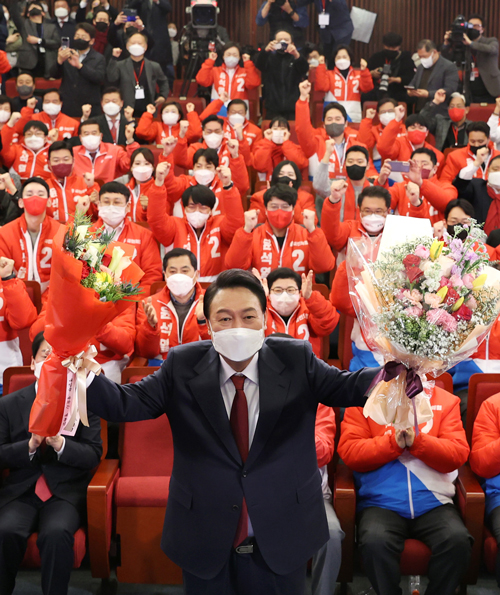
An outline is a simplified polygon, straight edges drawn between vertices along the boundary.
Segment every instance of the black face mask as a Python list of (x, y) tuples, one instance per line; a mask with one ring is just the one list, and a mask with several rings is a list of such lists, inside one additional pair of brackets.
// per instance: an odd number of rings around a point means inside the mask
[(332, 138), (339, 136), (344, 132), (345, 128), (345, 124), (333, 123), (325, 125), (325, 129), (328, 135)]
[(103, 33), (108, 29), (108, 24), (104, 22), (97, 22), (95, 25), (96, 30)]
[(470, 146), (470, 151), (475, 155), (477, 154), (478, 150), (483, 148), (486, 147), (487, 147), (487, 145), (484, 145), (480, 146)]
[(73, 48), (79, 51), (83, 51), (89, 48), (90, 42), (86, 40), (79, 38), (73, 40)]
[(354, 165), (346, 166), (346, 168), (347, 176), (354, 181), (358, 181), (362, 179), (364, 177), (366, 170), (366, 166)]
[(392, 60), (396, 58), (399, 52), (395, 50), (384, 50), (384, 54), (385, 56), (388, 60)]
[(481, 34), (478, 30), (474, 29), (469, 29), (466, 34), (472, 42), (473, 41), (479, 38)]
[(455, 227), (459, 227), (458, 226), (452, 225), (448, 225), (447, 228), (447, 232), (452, 238), (456, 238), (465, 241), (468, 235), (468, 230), (464, 229), (459, 233), (455, 236)]
[(35, 8), (37, 7), (33, 8), (28, 12), (28, 16), (33, 17), (34, 17), (38, 16), (42, 14), (42, 10), (39, 8)]
[(288, 186), (289, 186), (291, 182), (292, 186), (292, 187), (298, 190), (299, 187), (298, 180), (295, 180), (287, 176), (282, 176), (278, 177), (277, 183), (284, 184)]
[(19, 85), (21, 86), (17, 86), (17, 89), (19, 96), (24, 97), (28, 97), (29, 95), (30, 97), (33, 92), (33, 86), (27, 85)]

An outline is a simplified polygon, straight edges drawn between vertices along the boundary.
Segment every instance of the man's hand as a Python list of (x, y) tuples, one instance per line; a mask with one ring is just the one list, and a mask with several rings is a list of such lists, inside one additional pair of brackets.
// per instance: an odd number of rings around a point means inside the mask
[(251, 58), (250, 54), (246, 53), (243, 53), (242, 55), (242, 59), (245, 64), (247, 62), (252, 59)]
[(497, 97), (495, 100), (495, 108), (493, 113), (498, 116), (499, 114), (500, 116), (500, 97)]
[(21, 118), (21, 114), (18, 112), (13, 112), (8, 122), (8, 126), (12, 128), (14, 127)]
[(254, 230), (258, 223), (258, 216), (261, 210), (257, 209), (252, 209), (248, 211), (245, 211), (244, 216), (245, 221), (244, 228), (245, 232), (250, 233)]
[(8, 173), (0, 174), (0, 189), (3, 190), (7, 190), (10, 194), (14, 194), (17, 192), (17, 188), (15, 186), (9, 173), (7, 172)]
[(153, 298), (149, 297), (142, 301), (142, 303), (148, 322), (152, 328), (156, 327), (158, 322), (158, 318), (154, 307), (152, 304), (152, 299)]
[(14, 43), (21, 37), (19, 31), (8, 36), (6, 40), (6, 45), (9, 45)]
[(304, 80), (306, 81), (302, 81), (299, 85), (300, 95), (300, 100), (305, 101), (309, 101), (309, 99), (312, 87), (311, 83), (307, 80)]
[(375, 69), (370, 71), (370, 73), (373, 79), (375, 80), (379, 80), (381, 77), (381, 72), (379, 68), (377, 68)]
[(194, 103), (190, 102), (186, 104), (185, 108), (187, 113), (191, 113), (191, 112), (195, 111), (195, 107)]
[(158, 106), (162, 104), (166, 101), (164, 97), (160, 95), (155, 100), (155, 105)]
[(376, 115), (376, 109), (372, 108), (368, 108), (366, 111), (366, 113), (365, 117), (368, 119), (373, 120)]
[(209, 55), (209, 59), (215, 61), (217, 60), (218, 56), (216, 52), (210, 52)]
[(155, 181), (155, 185), (160, 187), (165, 184), (165, 180), (170, 170), (171, 166), (170, 162), (165, 161), (159, 163), (156, 168)]
[[(257, 277), (261, 284), (264, 290), (266, 297), (270, 296), (269, 295), (269, 288), (268, 283), (266, 278), (262, 278), (260, 272), (257, 268), (253, 267), (252, 269), (252, 273)], [(257, 213), (259, 212), (258, 210)]]
[(470, 38), (464, 33), (463, 36), (463, 41), (464, 45), (471, 45), (472, 42)]
[(91, 200), (89, 195), (83, 195), (78, 197), (76, 202), (76, 206), (75, 208), (77, 213), (83, 214), (87, 213), (88, 209), (89, 209)]
[(127, 122), (131, 122), (134, 120), (133, 116), (134, 112), (134, 108), (130, 106), (128, 106), (124, 108), (124, 116), (127, 121)]
[(4, 257), (0, 257), (0, 277), (3, 279), (10, 276), (12, 274), (14, 267), (14, 261), (15, 260)]
[(217, 169), (218, 176), (222, 184), (223, 188), (227, 187), (231, 184), (232, 180), (232, 175), (231, 171), (229, 167), (221, 166), (220, 165)]
[(386, 183), (392, 171), (391, 162), (390, 160), (385, 160), (381, 168), (380, 173), (378, 179), (378, 184), (383, 187)]
[(272, 141), (272, 130), (273, 129), (269, 128), (264, 131), (263, 135), (266, 140)]
[(474, 164), (475, 167), (479, 167), (484, 164), (484, 163), (487, 159), (489, 155), (489, 151), (488, 147), (484, 146), (486, 147), (481, 147), (477, 152), (475, 159)]
[(288, 14), (291, 12), (293, 12), (293, 9), (290, 4), (288, 0), (285, 0), (285, 1), (281, 8), (282, 8), (282, 10)]
[(181, 120), (180, 123), (179, 136), (180, 138), (184, 138), (186, 135), (189, 128), (189, 121), (187, 120)]
[(206, 320), (205, 317), (203, 309), (204, 300), (204, 296), (205, 295), (201, 294), (198, 300), (198, 302), (195, 308), (195, 315), (196, 319), (200, 322)]
[(417, 89), (413, 91), (414, 96), (421, 98), (428, 98), (429, 96), (429, 91), (425, 89)]
[(446, 228), (446, 222), (442, 220), (435, 223), (434, 222), (433, 229), (433, 233), (434, 237), (440, 240), (443, 238), (444, 232)]
[(269, 42), (265, 49), (266, 52), (271, 52), (275, 51), (277, 43), (277, 41), (275, 40), (273, 40)]
[(306, 229), (309, 233), (312, 233), (315, 229), (315, 213), (314, 211), (309, 209), (305, 209), (302, 214), (303, 214), (303, 224)]
[(120, 12), (116, 18), (115, 20), (115, 24), (117, 27), (121, 25), (122, 24), (127, 22), (127, 16), (122, 12)]
[(413, 427), (410, 427), (406, 429), (406, 433), (405, 437), (406, 447), (411, 448), (414, 442), (415, 438), (415, 431)]
[(443, 89), (438, 89), (435, 93), (433, 100), (433, 104), (439, 105), (445, 102), (446, 100), (446, 91)]
[(223, 90), (219, 93), (219, 100), (223, 102), (224, 104), (229, 101), (229, 95), (227, 91)]
[(408, 181), (406, 188), (406, 194), (408, 198), (411, 205), (415, 207), (419, 207), (421, 203), (420, 194), (420, 189), (418, 185), (411, 181)]
[(168, 157), (174, 150), (178, 141), (177, 137), (171, 136), (170, 136), (165, 139), (163, 147), (163, 156)]
[(134, 134), (135, 128), (134, 123), (128, 123), (125, 127), (125, 135), (127, 144), (131, 144), (134, 140)]
[(112, 52), (112, 56), (116, 58), (118, 58), (120, 57), (122, 53), (122, 49), (118, 47), (114, 48), (113, 48)]
[(95, 180), (94, 174), (91, 172), (84, 172), (83, 174), (83, 178), (86, 184), (87, 188), (91, 188), (94, 186)]
[(90, 118), (90, 116), (92, 109), (92, 105), (90, 104), (85, 104), (83, 105), (82, 106), (82, 121), (85, 121)]
[(321, 55), (320, 56), (318, 60), (318, 63), (321, 64), (325, 64), (326, 62), (325, 56)]
[(97, 205), (99, 201), (99, 194), (97, 190), (92, 190), (92, 191), (89, 196), (90, 202), (93, 204)]
[(229, 139), (227, 142), (227, 147), (229, 151), (230, 155), (233, 159), (237, 158), (239, 154), (239, 143), (237, 139)]
[(335, 150), (335, 143), (334, 139), (328, 138), (325, 142), (325, 152), (321, 162), (325, 164), (329, 163), (331, 155), (332, 155), (334, 150)]
[(292, 55), (295, 59), (297, 59), (301, 56), (300, 55), (296, 47), (293, 43), (290, 43), (287, 48), (286, 51), (286, 53), (288, 53)]
[(31, 35), (28, 35), (26, 39), (26, 40), (29, 44), (36, 45), (38, 44), (39, 40), (39, 38), (35, 36)]
[(447, 30), (444, 36), (444, 43), (445, 45), (449, 45), (450, 44), (451, 36), (451, 30), (448, 31)]
[(53, 128), (49, 131), (48, 136), (48, 140), (53, 143), (54, 142), (58, 141), (59, 131), (57, 128)]
[(37, 103), (38, 101), (36, 97), (33, 97), (27, 100), (27, 107), (31, 109), (35, 109), (37, 107)]
[(139, 198), (140, 203), (142, 208), (145, 209), (147, 209), (148, 205), (148, 200), (149, 200), (147, 195), (141, 194)]
[(68, 60), (71, 55), (71, 49), (69, 48), (59, 48), (58, 52), (57, 61), (60, 65), (67, 60)]
[(367, 68), (367, 61), (363, 59), (361, 59), (360, 62), (360, 70), (363, 71)]
[(29, 452), (35, 452), (42, 443), (45, 438), (43, 436), (35, 435), (37, 434), (32, 434), (28, 444)]
[(154, 116), (156, 113), (156, 106), (152, 104), (148, 104), (146, 108), (147, 113), (148, 113)]
[(396, 441), (399, 447), (403, 449), (407, 448), (406, 447), (406, 431), (404, 430), (396, 430), (395, 435)]
[(329, 199), (332, 204), (335, 204), (339, 202), (345, 194), (348, 186), (347, 180), (334, 180), (332, 183), (330, 188), (331, 192)]
[(310, 270), (307, 276), (302, 272), (302, 285), (301, 290), (302, 296), (306, 301), (311, 297), (313, 289), (313, 280), (314, 278), (312, 269)]
[(410, 169), (407, 176), (411, 182), (412, 182), (420, 188), (423, 183), (423, 179), (421, 173), (422, 169), (418, 163), (411, 159), (410, 158), (409, 164), (410, 162)]
[(243, 129), (243, 125), (241, 124), (237, 124), (234, 126), (234, 130), (236, 135), (236, 139), (240, 142), (242, 142), (244, 140)]
[(292, 133), (288, 130), (286, 129), (284, 130), (283, 139), (283, 143), (289, 140), (290, 140), (291, 134)]
[(395, 107), (395, 118), (397, 122), (401, 122), (404, 119), (405, 115), (405, 110), (404, 106), (401, 106), (399, 105)]
[(72, 66), (78, 69), (81, 69), (83, 65), (80, 61), (78, 52), (71, 50), (71, 54), (69, 58), (68, 59), (68, 63)]

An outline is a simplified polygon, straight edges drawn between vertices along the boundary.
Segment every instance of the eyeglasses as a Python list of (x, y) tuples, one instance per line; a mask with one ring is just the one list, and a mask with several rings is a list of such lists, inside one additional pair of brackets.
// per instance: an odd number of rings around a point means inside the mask
[(382, 209), (374, 209), (376, 210), (368, 209), (361, 209), (360, 212), (362, 216), (368, 216), (373, 214), (381, 216), (384, 216), (387, 212), (386, 210)]
[(296, 295), (299, 291), (299, 289), (295, 287), (289, 287), (285, 289), (281, 288), (282, 287), (278, 287), (270, 290), (270, 292), (276, 295), (281, 295), (285, 292), (289, 295)]
[(211, 212), (211, 208), (209, 206), (198, 204), (192, 204), (184, 207), (185, 212), (189, 212), (191, 213), (197, 211), (198, 211), (205, 214), (209, 214)]
[(267, 210), (272, 212), (273, 211), (281, 210), (285, 211), (289, 211), (288, 212), (293, 210), (293, 206), (291, 205), (284, 205), (268, 204), (267, 206)]

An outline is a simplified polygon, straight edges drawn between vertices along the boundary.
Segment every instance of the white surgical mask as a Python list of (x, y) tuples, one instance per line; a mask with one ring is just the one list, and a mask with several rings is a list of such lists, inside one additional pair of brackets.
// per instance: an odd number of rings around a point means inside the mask
[(289, 295), (285, 290), (281, 295), (277, 295), (273, 293), (270, 293), (270, 298), (271, 306), (282, 316), (290, 316), (294, 311), (296, 309), (300, 299), (300, 293)]
[(261, 348), (265, 339), (264, 328), (257, 330), (246, 328), (231, 328), (215, 332), (211, 330), (214, 349), (221, 355), (225, 357), (231, 361), (238, 362), (244, 361), (254, 356)]
[(153, 167), (149, 164), (147, 165), (135, 166), (131, 169), (133, 177), (139, 182), (145, 182), (151, 178), (153, 173)]
[(8, 121), (10, 118), (11, 114), (12, 113), (6, 110), (0, 110), (0, 123), (4, 123)]
[(61, 109), (61, 104), (49, 103), (44, 103), (43, 106), (43, 111), (48, 115), (51, 117), (55, 117), (56, 116), (60, 113)]
[(433, 54), (431, 54), (431, 56), (425, 58), (421, 58), (420, 61), (421, 65), (426, 69), (431, 68), (433, 64)]
[(379, 118), (380, 123), (385, 127), (386, 126), (392, 121), (396, 118), (396, 116), (394, 112), (387, 112), (380, 115)]
[(211, 133), (204, 135), (204, 139), (208, 147), (213, 149), (217, 149), (221, 146), (223, 138), (223, 134), (214, 133)]
[(70, 17), (74, 19), (76, 18), (77, 13), (76, 11), (72, 11), (70, 14)]
[(127, 49), (132, 56), (137, 57), (144, 55), (145, 51), (146, 51), (144, 47), (142, 45), (138, 44), (131, 44)]
[(189, 224), (195, 229), (199, 229), (205, 226), (207, 221), (211, 214), (202, 213), (198, 211), (193, 211), (195, 212), (185, 213), (186, 218)]
[(104, 223), (110, 227), (114, 228), (120, 225), (121, 222), (125, 219), (127, 206), (102, 205), (98, 207), (99, 216), (103, 221)]
[(241, 115), (242, 114), (234, 113), (236, 114), (231, 114), (228, 118), (228, 119), (230, 123), (233, 127), (240, 124), (242, 125), (244, 124), (246, 120), (245, 116)]
[(168, 28), (169, 35), (172, 39), (173, 38), (177, 35), (177, 30), (174, 28)]
[(215, 171), (206, 169), (197, 169), (193, 171), (193, 176), (198, 184), (206, 186), (210, 185), (214, 179), (215, 175)]
[(171, 126), (176, 125), (179, 119), (179, 114), (175, 112), (163, 112), (162, 115), (162, 120), (165, 125)]
[(62, 19), (66, 18), (68, 16), (69, 12), (66, 8), (60, 7), (54, 11), (54, 14), (57, 18)]
[(500, 188), (500, 171), (494, 171), (496, 172), (491, 172), (489, 173), (487, 183), (491, 186), (496, 188)]
[(40, 379), (41, 371), (43, 365), (45, 361), (46, 360), (41, 360), (43, 361), (35, 362), (33, 373), (36, 379), (38, 380)]
[(272, 129), (272, 131), (271, 140), (276, 144), (283, 144), (284, 140), (284, 130), (282, 129)]
[(27, 147), (33, 151), (37, 151), (39, 150), (44, 146), (45, 142), (45, 137), (33, 136), (32, 137), (26, 138), (25, 137), (24, 143)]
[(101, 141), (101, 136), (95, 135), (89, 135), (85, 136), (81, 136), (81, 142), (82, 144), (87, 150), (92, 152), (97, 150), (99, 148)]
[(224, 58), (224, 60), (226, 67), (231, 69), (236, 68), (239, 62), (239, 58), (234, 56), (229, 56)]
[(166, 283), (168, 288), (171, 293), (175, 296), (183, 297), (189, 294), (193, 287), (194, 283), (194, 279), (188, 275), (182, 274), (174, 274), (166, 278)]
[(120, 111), (121, 109), (120, 105), (116, 103), (111, 101), (104, 104), (102, 109), (105, 114), (111, 117), (115, 117)]
[(349, 68), (351, 64), (351, 61), (348, 59), (339, 59), (335, 61), (335, 63), (336, 67), (340, 70), (345, 70)]
[(309, 62), (309, 67), (314, 68), (319, 66), (319, 60), (317, 59), (311, 59)]
[(377, 233), (382, 230), (385, 224), (386, 218), (380, 215), (372, 214), (371, 215), (362, 217), (361, 221), (366, 230), (372, 233)]

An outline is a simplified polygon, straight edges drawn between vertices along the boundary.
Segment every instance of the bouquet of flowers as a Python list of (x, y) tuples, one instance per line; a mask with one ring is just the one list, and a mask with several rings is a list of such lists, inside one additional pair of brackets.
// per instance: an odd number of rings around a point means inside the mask
[(99, 374), (101, 368), (93, 358), (98, 352), (90, 343), (93, 337), (109, 322), (140, 297), (139, 281), (144, 274), (132, 260), (133, 247), (112, 241), (112, 235), (106, 233), (103, 228), (91, 233), (91, 219), (77, 213), (67, 228), (61, 228), (54, 238), (49, 293), (47, 303), (44, 336), (54, 350), (42, 366), (36, 397), (30, 413), (30, 432), (43, 436), (50, 437), (61, 433), (73, 436), (80, 420), (88, 426), (86, 407), (86, 376), (89, 371)]
[(386, 364), (375, 380), (374, 386), (363, 413), (381, 425), (393, 424), (396, 429), (405, 429), (412, 425), (417, 426), (432, 418), (429, 398), (434, 383), (427, 381), (427, 376), (435, 377), (473, 354), (492, 326), (500, 310), (500, 272), (490, 266), (486, 249), (480, 240), (484, 234), (473, 222), (467, 229), (465, 239), (460, 239), (464, 234), (464, 228), (457, 225), (454, 238), (445, 233), (444, 242), (427, 238), (402, 242), (379, 254), (375, 262), (366, 259), (364, 255), (369, 253), (367, 240), (350, 240), (347, 258), (347, 267), (351, 299), (366, 341), (370, 349), (383, 355)]

